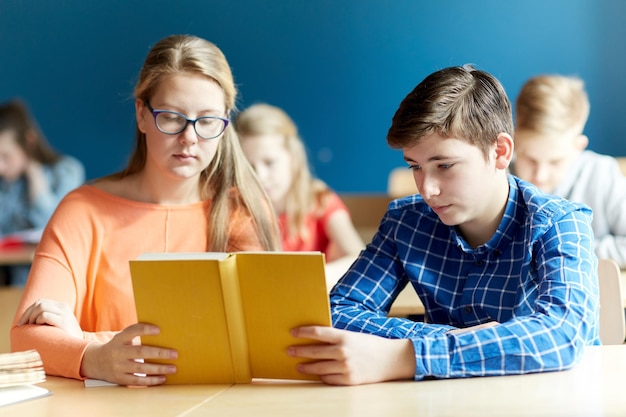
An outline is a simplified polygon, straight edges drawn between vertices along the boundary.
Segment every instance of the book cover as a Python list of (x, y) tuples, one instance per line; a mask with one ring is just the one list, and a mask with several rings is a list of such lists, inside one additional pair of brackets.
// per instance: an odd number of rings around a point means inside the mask
[(289, 329), (302, 325), (331, 325), (329, 305), (324, 269), (324, 255), (319, 252), (237, 252), (233, 253), (185, 253), (145, 254), (130, 263), (138, 320), (159, 325), (161, 334), (142, 338), (142, 343), (176, 349), (179, 353), (178, 359), (164, 362), (177, 365), (177, 373), (167, 377), (167, 384), (220, 383), (248, 383), (254, 378), (301, 379), (317, 379), (312, 376), (298, 373), (295, 368), (300, 360), (286, 355), (287, 346), (308, 341), (291, 337)]

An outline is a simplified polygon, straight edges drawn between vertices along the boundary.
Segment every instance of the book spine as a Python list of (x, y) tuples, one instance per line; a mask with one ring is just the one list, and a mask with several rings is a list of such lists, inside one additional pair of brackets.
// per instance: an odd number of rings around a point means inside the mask
[(231, 349), (232, 365), (234, 372), (236, 383), (249, 383), (252, 379), (244, 315), (241, 297), (236, 259), (236, 254), (231, 254), (230, 256), (219, 262), (220, 268), (220, 276), (230, 345)]

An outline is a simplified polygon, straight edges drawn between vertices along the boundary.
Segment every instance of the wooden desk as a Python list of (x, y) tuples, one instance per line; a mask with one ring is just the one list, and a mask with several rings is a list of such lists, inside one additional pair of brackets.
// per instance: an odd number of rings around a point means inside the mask
[(466, 417), (513, 416), (626, 416), (626, 400), (623, 395), (623, 379), (626, 374), (626, 346), (588, 347), (581, 363), (569, 371), (512, 376), (420, 381), (391, 382), (351, 387), (338, 387), (315, 383), (280, 381), (256, 381), (252, 384), (233, 385), (165, 386), (137, 389), (118, 387), (84, 388), (82, 382), (51, 377), (41, 385), (53, 391), (53, 395), (10, 406), (0, 409), (1, 416), (46, 416), (89, 415), (93, 417), (127, 415), (182, 416), (189, 417), (213, 415), (222, 417), (265, 416), (338, 416), (372, 417), (389, 416), (462, 416)]
[(48, 377), (47, 381), (39, 385), (52, 391), (52, 395), (0, 408), (0, 415), (4, 417), (19, 416), (45, 416), (49, 417), (62, 416), (88, 416), (92, 417), (105, 416), (181, 416), (205, 402), (209, 401), (216, 395), (230, 387), (229, 385), (211, 385), (161, 386), (146, 388), (130, 388), (119, 386), (111, 386), (91, 388), (85, 388), (82, 381), (53, 377)]
[(211, 412), (222, 417), (250, 415), (265, 416), (441, 416), (569, 416), (607, 416), (626, 415), (626, 403), (621, 382), (626, 371), (626, 347), (622, 346), (592, 347), (585, 355), (582, 363), (570, 371), (516, 376), (386, 383), (353, 387), (333, 387), (321, 385), (289, 384), (272, 383), (235, 386), (189, 413), (188, 417), (207, 415)]

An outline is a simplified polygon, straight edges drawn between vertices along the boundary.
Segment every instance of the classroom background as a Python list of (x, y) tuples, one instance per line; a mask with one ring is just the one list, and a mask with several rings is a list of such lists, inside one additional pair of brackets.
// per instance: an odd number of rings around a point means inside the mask
[(26, 101), (55, 149), (79, 158), (85, 165), (88, 178), (95, 178), (123, 168), (134, 141), (134, 119), (133, 86), (146, 53), (158, 39), (173, 33), (189, 33), (209, 39), (222, 49), (230, 63), (240, 92), (239, 109), (261, 101), (282, 107), (293, 117), (307, 146), (315, 174), (342, 193), (385, 192), (389, 171), (404, 164), (400, 151), (389, 149), (384, 138), (395, 110), (407, 93), (428, 74), (444, 67), (470, 63), (497, 76), (503, 84), (513, 102), (526, 78), (546, 72), (580, 76), (585, 80), (591, 103), (591, 114), (585, 132), (590, 138), (590, 150), (617, 156), (626, 156), (626, 121), (622, 104), (626, 95), (626, 42), (626, 2), (619, 0), (528, 0), (510, 3), (499, 0), (392, 0), (316, 0), (306, 1), (260, 0), (219, 1), (211, 0), (106, 0), (65, 0), (49, 1), (1, 0), (0, 5), (0, 102), (18, 96)]

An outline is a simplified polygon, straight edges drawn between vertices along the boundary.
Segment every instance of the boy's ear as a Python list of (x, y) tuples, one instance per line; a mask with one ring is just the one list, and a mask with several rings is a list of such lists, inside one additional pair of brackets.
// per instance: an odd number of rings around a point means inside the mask
[(576, 149), (580, 152), (581, 152), (587, 148), (589, 141), (587, 136), (582, 134), (577, 136), (574, 140), (574, 145)]
[(496, 168), (504, 170), (508, 168), (513, 156), (514, 145), (513, 138), (507, 133), (502, 132), (498, 134), (496, 141), (494, 150), (495, 154), (495, 162)]

